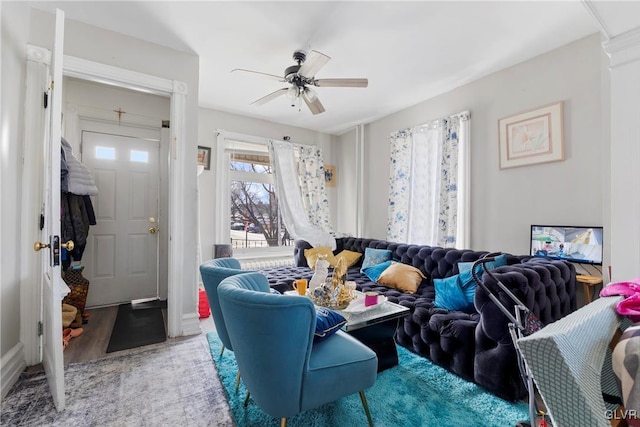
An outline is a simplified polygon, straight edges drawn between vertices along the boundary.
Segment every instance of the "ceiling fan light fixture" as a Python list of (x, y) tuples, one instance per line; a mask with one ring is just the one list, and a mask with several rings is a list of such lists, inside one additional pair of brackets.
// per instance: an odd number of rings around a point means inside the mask
[(299, 87), (298, 87), (294, 85), (287, 90), (287, 95), (289, 98), (291, 107), (299, 107), (300, 105), (300, 92)]

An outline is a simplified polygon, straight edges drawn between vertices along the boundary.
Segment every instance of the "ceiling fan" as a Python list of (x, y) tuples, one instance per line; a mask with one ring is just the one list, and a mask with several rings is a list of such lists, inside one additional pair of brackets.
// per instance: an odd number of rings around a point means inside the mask
[(315, 115), (326, 111), (316, 93), (310, 86), (321, 87), (368, 87), (368, 78), (338, 78), (316, 79), (314, 75), (332, 58), (312, 49), (308, 54), (301, 50), (296, 50), (293, 54), (293, 58), (298, 64), (286, 68), (283, 76), (244, 69), (235, 69), (231, 72), (240, 71), (265, 76), (284, 83), (288, 83), (292, 86), (279, 89), (255, 101), (251, 105), (262, 105), (283, 95), (288, 94), (292, 107), (300, 106), (301, 97), (310, 110)]

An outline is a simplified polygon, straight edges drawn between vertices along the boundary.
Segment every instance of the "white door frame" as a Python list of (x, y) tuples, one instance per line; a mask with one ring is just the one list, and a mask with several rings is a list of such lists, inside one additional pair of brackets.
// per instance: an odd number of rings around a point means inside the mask
[[(170, 80), (75, 57), (65, 54), (63, 62), (63, 75), (81, 79), (154, 94), (170, 98), (170, 135), (168, 191), (168, 229), (169, 235), (168, 258), (168, 336), (173, 337), (192, 334), (200, 332), (198, 321), (193, 322), (189, 313), (183, 314), (183, 297), (181, 253), (184, 246), (184, 211), (179, 202), (179, 191), (183, 187), (187, 148), (186, 139), (186, 107), (187, 83), (175, 80)], [(36, 326), (40, 320), (40, 312), (32, 307), (40, 307), (40, 296), (32, 289), (38, 282), (41, 269), (38, 257), (33, 257), (30, 245), (24, 245), (22, 257), (25, 266), (21, 284), (21, 307), (21, 338), (24, 345), (25, 359), (28, 365), (39, 363), (41, 358)], [(51, 59), (50, 50), (30, 45), (26, 47), (28, 63), (48, 65)], [(32, 125), (37, 126), (42, 110), (41, 102), (27, 102), (25, 116), (27, 130)], [(39, 189), (40, 174), (25, 172), (23, 184), (25, 189)], [(32, 135), (26, 135), (25, 147), (33, 147), (38, 154), (43, 140), (35, 129)], [(23, 204), (25, 214), (40, 210), (37, 201), (28, 199)], [(27, 67), (27, 83), (38, 82), (38, 77), (28, 73), (37, 71), (37, 67)], [(24, 235), (34, 235), (34, 223), (24, 221)], [(38, 172), (42, 164), (30, 165)]]

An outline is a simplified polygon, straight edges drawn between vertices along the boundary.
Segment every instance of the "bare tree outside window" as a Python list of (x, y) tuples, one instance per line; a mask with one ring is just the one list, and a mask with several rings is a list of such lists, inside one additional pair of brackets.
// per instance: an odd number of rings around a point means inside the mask
[(231, 238), (233, 246), (237, 248), (270, 247), (284, 245), (292, 245), (281, 219), (278, 210), (278, 204), (274, 185), (269, 181), (272, 171), (267, 156), (243, 155), (232, 158), (230, 165), (232, 171), (243, 172), (242, 176), (248, 178), (244, 180), (232, 180), (231, 185)]

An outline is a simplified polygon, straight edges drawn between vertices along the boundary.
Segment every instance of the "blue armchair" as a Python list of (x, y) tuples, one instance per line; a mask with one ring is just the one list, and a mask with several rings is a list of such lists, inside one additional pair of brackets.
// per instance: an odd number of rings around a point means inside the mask
[[(199, 266), (204, 286), (211, 309), (214, 322), (217, 333), (223, 345), (220, 356), (224, 353), (225, 348), (233, 350), (219, 302), (217, 289), (222, 280), (228, 277), (246, 272), (241, 269), (240, 262), (234, 258), (218, 258), (206, 262)], [(240, 374), (238, 371), (238, 376), (236, 380), (236, 390), (239, 386)]]
[(222, 280), (230, 276), (247, 272), (241, 270), (240, 262), (234, 258), (218, 258), (206, 262), (199, 266), (204, 286), (211, 309), (217, 333), (223, 345), (221, 355), (226, 347), (233, 351), (228, 335), (227, 330), (218, 299), (217, 289)]
[(239, 368), (243, 373), (243, 381), (257, 405), (268, 414), (281, 420), (281, 426), (286, 426), (286, 419), (306, 410), (318, 407), (358, 391), (370, 426), (373, 425), (364, 391), (375, 383), (377, 372), (377, 358), (374, 352), (354, 338), (340, 331), (320, 342), (314, 343), (316, 311), (310, 299), (293, 296), (270, 294), (268, 279), (260, 273), (246, 273), (224, 279), (218, 288), (220, 303)]

